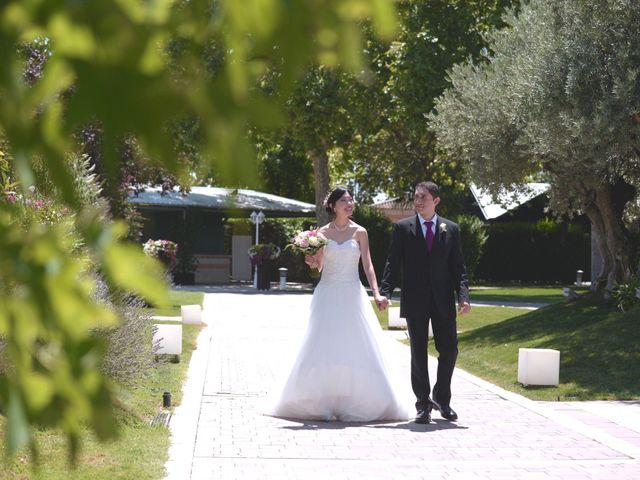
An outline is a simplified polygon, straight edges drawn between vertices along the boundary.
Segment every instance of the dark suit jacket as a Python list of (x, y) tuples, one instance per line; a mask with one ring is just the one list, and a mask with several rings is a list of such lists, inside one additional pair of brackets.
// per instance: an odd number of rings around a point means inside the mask
[(456, 313), (456, 295), (459, 300), (469, 301), (468, 280), (462, 252), (459, 228), (457, 224), (439, 216), (434, 241), (431, 252), (427, 251), (425, 239), (417, 215), (396, 222), (381, 285), (381, 294), (389, 298), (397, 286), (401, 286), (401, 317), (412, 318), (427, 316), (429, 307), (428, 290), (430, 286), (437, 311), (442, 317), (455, 319)]

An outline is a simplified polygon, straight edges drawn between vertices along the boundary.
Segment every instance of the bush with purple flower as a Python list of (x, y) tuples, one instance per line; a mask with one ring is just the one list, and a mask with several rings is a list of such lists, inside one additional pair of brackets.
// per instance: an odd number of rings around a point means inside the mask
[(260, 266), (269, 261), (274, 260), (278, 258), (280, 254), (280, 248), (271, 242), (267, 244), (258, 244), (254, 245), (249, 248), (248, 253), (252, 266)]
[(169, 271), (174, 267), (176, 263), (178, 246), (175, 242), (161, 239), (157, 240), (149, 239), (143, 245), (143, 250), (146, 255), (156, 258), (164, 264)]

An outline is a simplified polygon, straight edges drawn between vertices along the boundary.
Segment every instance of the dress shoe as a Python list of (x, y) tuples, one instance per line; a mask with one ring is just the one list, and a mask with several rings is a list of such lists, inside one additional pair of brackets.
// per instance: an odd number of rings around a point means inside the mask
[(434, 409), (439, 411), (442, 417), (447, 420), (452, 421), (457, 421), (458, 417), (457, 413), (448, 405), (442, 405), (432, 400), (432, 404)]
[(417, 414), (415, 418), (415, 423), (422, 424), (427, 424), (431, 422), (431, 410), (429, 409), (425, 409), (421, 410), (418, 410)]

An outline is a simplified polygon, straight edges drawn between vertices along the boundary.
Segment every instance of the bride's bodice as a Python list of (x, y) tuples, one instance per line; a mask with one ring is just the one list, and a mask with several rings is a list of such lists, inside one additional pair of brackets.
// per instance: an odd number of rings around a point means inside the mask
[(359, 282), (358, 266), (360, 255), (359, 243), (352, 238), (342, 243), (338, 243), (333, 240), (329, 240), (329, 243), (325, 246), (324, 253), (324, 263), (322, 273), (322, 281)]

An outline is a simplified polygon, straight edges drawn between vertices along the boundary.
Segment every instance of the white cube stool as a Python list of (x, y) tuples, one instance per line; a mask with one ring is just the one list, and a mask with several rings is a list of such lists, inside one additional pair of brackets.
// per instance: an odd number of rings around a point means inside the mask
[[(407, 328), (406, 318), (400, 317), (400, 307), (390, 307), (388, 310), (388, 324), (389, 328)], [(433, 333), (431, 323), (429, 320), (428, 331), (428, 336), (433, 338)]]
[(201, 315), (202, 309), (200, 305), (182, 305), (181, 310), (182, 322), (185, 324), (202, 324), (202, 319)]
[(524, 385), (548, 385), (557, 386), (559, 383), (560, 351), (552, 349), (520, 348), (518, 359), (518, 382)]
[(168, 324), (155, 324), (155, 331), (153, 335), (153, 346), (157, 345), (158, 347), (154, 354), (166, 354), (181, 355), (182, 351), (182, 325)]
[(389, 328), (407, 328), (406, 319), (401, 317), (400, 316), (400, 307), (390, 307), (388, 310), (388, 324)]

